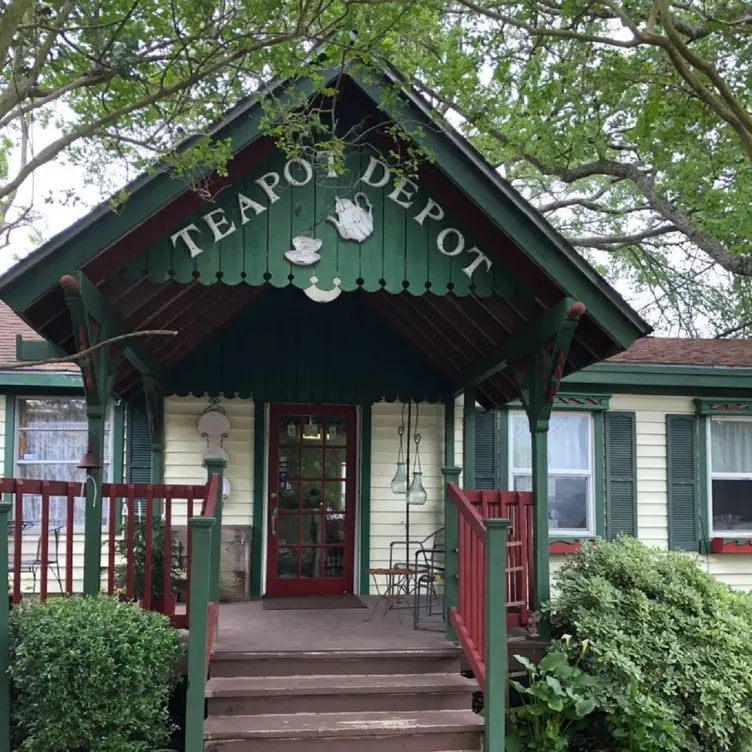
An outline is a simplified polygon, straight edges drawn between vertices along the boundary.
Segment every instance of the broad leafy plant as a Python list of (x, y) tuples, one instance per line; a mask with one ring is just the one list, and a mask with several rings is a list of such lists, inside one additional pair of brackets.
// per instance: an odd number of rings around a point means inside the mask
[(14, 689), (13, 721), (19, 735), (17, 748), (21, 752), (150, 752), (165, 746), (170, 736), (168, 701), (174, 682), (174, 666), (181, 653), (179, 637), (164, 616), (104, 597), (73, 597), (25, 604), (14, 610), (11, 620), (11, 659), (10, 674)]
[(598, 679), (603, 710), (609, 715), (612, 731), (625, 750), (647, 752), (658, 750), (696, 752), (747, 752), (752, 746), (752, 596), (731, 590), (699, 567), (695, 556), (649, 548), (625, 536), (615, 542), (602, 541), (569, 558), (557, 575), (557, 596), (547, 609), (555, 632), (571, 634), (575, 640), (589, 638), (592, 646), (581, 667)]
[(566, 652), (555, 650), (544, 657), (537, 666), (522, 656), (515, 656), (516, 660), (524, 666), (528, 676), (527, 686), (515, 680), (510, 682), (521, 697), (523, 704), (509, 711), (510, 731), (506, 743), (507, 752), (520, 752), (524, 750), (535, 750), (539, 752), (565, 752), (568, 748), (570, 736), (596, 708), (596, 680), (582, 671), (577, 664), (588, 648), (585, 642), (575, 663), (571, 663)]

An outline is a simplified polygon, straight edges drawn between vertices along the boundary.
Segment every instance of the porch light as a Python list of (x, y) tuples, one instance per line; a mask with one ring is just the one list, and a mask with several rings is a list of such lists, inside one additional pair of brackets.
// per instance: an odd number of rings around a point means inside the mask
[(314, 421), (312, 417), (308, 417), (308, 422), (304, 425), (303, 434), (303, 439), (314, 440), (321, 440), (321, 433), (318, 425)]
[(407, 505), (418, 506), (424, 505), (427, 501), (427, 494), (422, 481), (422, 471), (417, 471), (413, 473), (413, 478), (407, 493)]

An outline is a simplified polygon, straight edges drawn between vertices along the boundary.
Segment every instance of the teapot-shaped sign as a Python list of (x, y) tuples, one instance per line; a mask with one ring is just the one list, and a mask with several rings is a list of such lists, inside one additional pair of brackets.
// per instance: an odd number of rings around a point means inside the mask
[(354, 195), (354, 200), (336, 197), (335, 202), (336, 217), (331, 215), (326, 219), (333, 224), (343, 240), (352, 240), (360, 243), (367, 239), (373, 232), (373, 219), (372, 206), (367, 196), (361, 192)]

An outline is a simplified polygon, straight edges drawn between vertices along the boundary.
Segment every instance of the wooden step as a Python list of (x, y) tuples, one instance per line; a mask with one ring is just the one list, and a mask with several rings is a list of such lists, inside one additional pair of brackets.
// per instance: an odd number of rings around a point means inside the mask
[(206, 734), (205, 752), (284, 752), (296, 747), (302, 752), (387, 752), (456, 752), (460, 750), (478, 752), (481, 748), (483, 719), (469, 710), (438, 710), (436, 711), (282, 714), (253, 716), (215, 716), (208, 719), (205, 726)]
[(210, 673), (212, 677), (278, 677), (287, 676), (392, 674), (459, 673), (461, 651), (455, 646), (449, 644), (436, 648), (410, 650), (332, 651), (234, 652), (217, 651), (212, 655)]
[(209, 715), (256, 715), (374, 711), (462, 710), (471, 708), (472, 692), (478, 687), (475, 682), (458, 674), (423, 673), (419, 674), (323, 675), (276, 677), (214, 677), (207, 684), (206, 693)]

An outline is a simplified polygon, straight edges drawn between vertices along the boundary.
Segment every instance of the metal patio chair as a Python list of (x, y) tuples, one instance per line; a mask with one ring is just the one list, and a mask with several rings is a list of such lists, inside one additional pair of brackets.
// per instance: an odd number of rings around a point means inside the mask
[[(33, 592), (36, 592), (37, 579), (43, 565), (42, 558), (42, 523), (37, 521), (23, 522), (22, 533), (22, 556), (21, 565), (18, 571), (22, 574), (32, 574)], [(62, 525), (52, 524), (49, 527), (48, 552), (46, 565), (48, 570), (52, 573), (59, 586), (61, 595), (64, 591), (59, 563), (59, 548)], [(23, 558), (23, 539), (27, 534), (34, 535), (38, 530), (38, 537), (36, 547), (36, 555), (32, 558)], [(8, 529), (9, 537), (9, 575), (13, 575), (15, 571), (15, 540), (13, 523), (9, 523)]]

